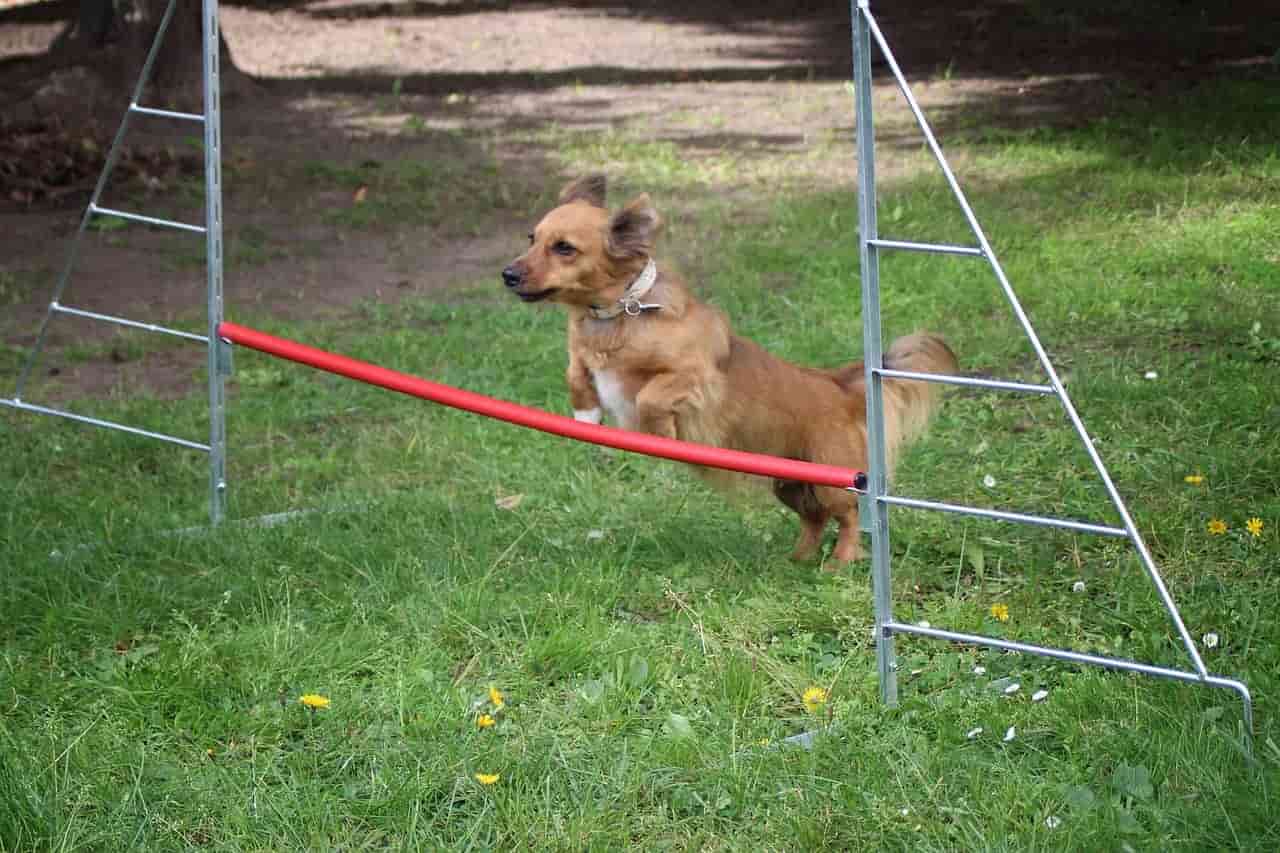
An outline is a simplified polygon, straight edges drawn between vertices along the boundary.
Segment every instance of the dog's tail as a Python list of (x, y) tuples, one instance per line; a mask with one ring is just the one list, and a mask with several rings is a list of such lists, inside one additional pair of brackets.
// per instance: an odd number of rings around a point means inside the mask
[[(898, 449), (922, 434), (936, 408), (939, 388), (937, 383), (899, 378), (884, 378), (883, 389), (886, 451), (891, 471)], [(882, 357), (885, 369), (933, 374), (956, 374), (959, 362), (952, 350), (940, 336), (926, 332), (916, 332), (894, 340)], [(852, 393), (865, 393), (865, 373), (862, 363), (842, 369), (836, 379)]]

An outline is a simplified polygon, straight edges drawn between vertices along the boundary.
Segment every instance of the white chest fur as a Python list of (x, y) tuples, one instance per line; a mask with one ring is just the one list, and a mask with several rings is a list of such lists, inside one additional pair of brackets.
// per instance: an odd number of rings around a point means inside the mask
[(616, 425), (629, 429), (635, 410), (635, 401), (627, 397), (621, 379), (615, 371), (603, 369), (597, 370), (592, 369), (591, 373), (594, 384), (602, 405)]

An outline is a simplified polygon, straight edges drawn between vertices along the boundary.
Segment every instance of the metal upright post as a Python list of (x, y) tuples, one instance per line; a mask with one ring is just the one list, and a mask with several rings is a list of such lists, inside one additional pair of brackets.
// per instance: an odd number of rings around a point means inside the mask
[(891, 706), (897, 703), (896, 665), (893, 633), (884, 626), (893, 624), (889, 543), (888, 506), (879, 499), (887, 493), (887, 472), (883, 416), (882, 379), (878, 371), (883, 368), (878, 259), (875, 176), (874, 167), (874, 132), (872, 99), (870, 30), (866, 15), (869, 0), (854, 0), (852, 8), (854, 72), (856, 96), (856, 121), (860, 263), (864, 358), (866, 370), (868, 467), (867, 500), (862, 501), (862, 512), (871, 516), (861, 522), (870, 531), (877, 662), (882, 702)]
[(205, 219), (207, 281), (207, 355), (210, 420), (209, 456), (210, 462), (210, 523), (216, 525), (224, 519), (226, 507), (226, 472), (225, 377), (230, 371), (230, 347), (220, 339), (217, 330), (223, 319), (223, 300), (222, 209), (218, 7), (217, 0), (203, 0), (203, 56), (204, 144), (206, 184)]

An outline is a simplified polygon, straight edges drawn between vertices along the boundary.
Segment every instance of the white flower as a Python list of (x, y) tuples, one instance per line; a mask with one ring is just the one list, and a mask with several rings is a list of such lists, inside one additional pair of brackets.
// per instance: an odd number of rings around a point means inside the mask
[(1017, 692), (1020, 688), (1020, 683), (1014, 682), (1004, 688), (1004, 692), (1007, 696)]
[(1016, 735), (1016, 731), (1014, 726), (1010, 726), (1007, 730), (1004, 736), (1003, 741), (1007, 743), (1015, 739)]
[(978, 665), (973, 667), (973, 673), (980, 676), (985, 674), (987, 670), (984, 666)]
[(1045, 818), (1045, 826), (1050, 830), (1056, 829), (1061, 823), (1061, 819), (1055, 815), (1051, 815)]
[(1213, 632), (1210, 632), (1203, 635), (1202, 640), (1205, 647), (1211, 649), (1217, 647), (1219, 643), (1219, 635)]
[(1144, 374), (1144, 378), (1148, 380), (1153, 380), (1158, 379), (1158, 373), (1155, 371), (1148, 371)]
[(1072, 586), (1072, 591), (1075, 593), (1084, 593), (1086, 590), (1086, 586), (1085, 582), (1081, 580), (1077, 580)]
[(917, 623), (919, 627), (924, 628), (930, 628), (931, 624), (926, 620), (922, 620)]
[(1039, 702), (1044, 700), (1049, 695), (1047, 690), (1042, 689), (1035, 692), (1031, 697), (1033, 702)]
[(903, 816), (909, 815), (910, 811), (909, 807), (904, 807), (900, 810), (900, 814)]
[(966, 733), (966, 738), (971, 740), (974, 739), (983, 733), (983, 727), (977, 727), (972, 729)]
[(983, 477), (983, 485), (987, 488), (994, 488), (997, 484), (996, 479), (992, 475), (988, 474)]
[(602, 540), (605, 534), (603, 530), (593, 529), (586, 532), (586, 539), (589, 541), (595, 541)]

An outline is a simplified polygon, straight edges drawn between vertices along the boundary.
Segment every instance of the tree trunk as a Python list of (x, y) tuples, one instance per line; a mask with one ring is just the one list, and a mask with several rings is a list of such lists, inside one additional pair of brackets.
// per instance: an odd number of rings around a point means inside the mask
[[(203, 102), (203, 21), (201, 0), (177, 0), (176, 8), (153, 68), (148, 89), (150, 101), (171, 108), (199, 111)], [(136, 68), (150, 47), (169, 0), (140, 0), (146, 12), (146, 23), (134, 28), (137, 38), (133, 53), (137, 57)], [(220, 30), (218, 37), (220, 79), (224, 90), (238, 89), (244, 78), (234, 65), (224, 37)]]
[[(17, 117), (25, 110), (33, 115), (64, 113), (68, 98), (93, 115), (100, 109), (117, 115), (131, 93), (169, 0), (80, 0), (67, 4), (67, 26), (45, 55), (9, 76), (0, 104)], [(178, 0), (143, 98), (146, 105), (200, 113), (203, 103), (202, 0)], [(220, 80), (224, 97), (250, 88), (252, 82), (235, 67), (224, 37), (219, 31)]]

